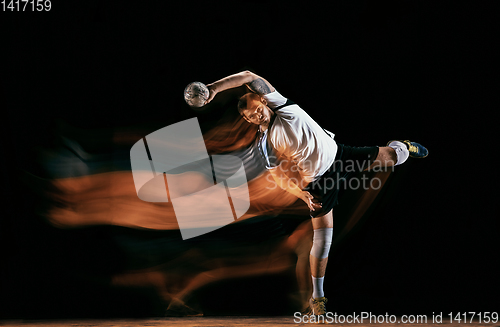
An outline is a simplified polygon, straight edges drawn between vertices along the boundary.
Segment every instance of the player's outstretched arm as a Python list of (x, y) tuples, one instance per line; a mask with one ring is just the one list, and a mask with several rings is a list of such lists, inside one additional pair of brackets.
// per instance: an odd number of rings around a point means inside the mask
[(275, 91), (274, 87), (265, 79), (249, 71), (244, 71), (239, 73), (228, 76), (213, 83), (207, 85), (209, 92), (209, 97), (205, 104), (209, 103), (215, 96), (218, 93), (231, 88), (238, 87), (244, 84), (248, 86), (251, 91), (260, 95), (264, 95)]

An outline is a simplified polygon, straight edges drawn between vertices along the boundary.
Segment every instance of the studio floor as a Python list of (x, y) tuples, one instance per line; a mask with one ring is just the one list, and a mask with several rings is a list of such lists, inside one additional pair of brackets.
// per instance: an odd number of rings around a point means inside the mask
[[(270, 317), (227, 316), (223, 317), (179, 317), (136, 319), (120, 319), (72, 320), (50, 320), (38, 321), (34, 320), (30, 321), (16, 320), (0, 322), (0, 326), (65, 326), (72, 326), (76, 327), (83, 326), (99, 326), (110, 327), (114, 326), (125, 327), (154, 326), (186, 326), (190, 327), (201, 326), (219, 327), (236, 326), (270, 326), (293, 325), (298, 325), (302, 326), (312, 324), (303, 322), (299, 323), (295, 321), (293, 316)], [(498, 326), (498, 324), (490, 323), (481, 323), (474, 321), (466, 324), (452, 323), (443, 319), (443, 323), (416, 323), (412, 324), (396, 323), (393, 324), (389, 323), (328, 323), (326, 324), (341, 326), (348, 325), (365, 326), (376, 325), (381, 327), (386, 326), (404, 325), (409, 327), (414, 326), (441, 326), (445, 325), (450, 327), (455, 326)]]

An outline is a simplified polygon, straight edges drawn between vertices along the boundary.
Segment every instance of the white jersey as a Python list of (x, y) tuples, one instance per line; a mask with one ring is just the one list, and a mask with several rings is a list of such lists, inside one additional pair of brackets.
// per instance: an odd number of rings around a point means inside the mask
[[(276, 157), (270, 158), (274, 155), (271, 150), (275, 150), (277, 154), (285, 156), (287, 160), (291, 160), (298, 166), (300, 174), (307, 182), (311, 182), (317, 179), (327, 171), (334, 162), (337, 150), (337, 145), (334, 139), (334, 134), (325, 130), (321, 127), (302, 109), (296, 104), (285, 105), (288, 100), (275, 90), (274, 92), (264, 95), (269, 107), (274, 111), (275, 115), (269, 128), (261, 134), (259, 143), (267, 161), (267, 169), (274, 169), (279, 163)], [(268, 149), (269, 145), (274, 149)]]

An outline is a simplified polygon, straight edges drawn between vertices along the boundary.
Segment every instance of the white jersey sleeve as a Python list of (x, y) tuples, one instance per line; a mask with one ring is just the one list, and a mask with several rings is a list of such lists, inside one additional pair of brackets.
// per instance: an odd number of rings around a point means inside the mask
[(268, 105), (269, 108), (273, 109), (279, 106), (283, 105), (287, 102), (287, 98), (283, 97), (276, 89), (274, 92), (269, 93), (265, 95), (263, 95), (263, 98), (267, 101)]

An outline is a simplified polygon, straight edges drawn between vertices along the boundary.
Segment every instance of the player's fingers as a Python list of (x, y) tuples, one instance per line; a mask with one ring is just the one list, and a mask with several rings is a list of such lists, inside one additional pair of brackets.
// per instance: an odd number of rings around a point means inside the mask
[(308, 206), (311, 211), (315, 211), (316, 208), (311, 204), (313, 203), (309, 203)]
[(321, 206), (311, 206), (313, 205), (309, 206), (309, 207), (311, 211), (315, 211), (321, 209)]
[(216, 94), (215, 90), (211, 89), (213, 88), (208, 87), (209, 89), (209, 94), (208, 98), (205, 102), (205, 105), (209, 103), (215, 96)]
[(213, 98), (214, 97), (210, 94), (206, 101), (205, 101), (204, 105), (208, 104)]
[(319, 209), (323, 206), (318, 202), (314, 202), (310, 200), (309, 200), (307, 204), (310, 209), (310, 210), (315, 211), (317, 209)]

